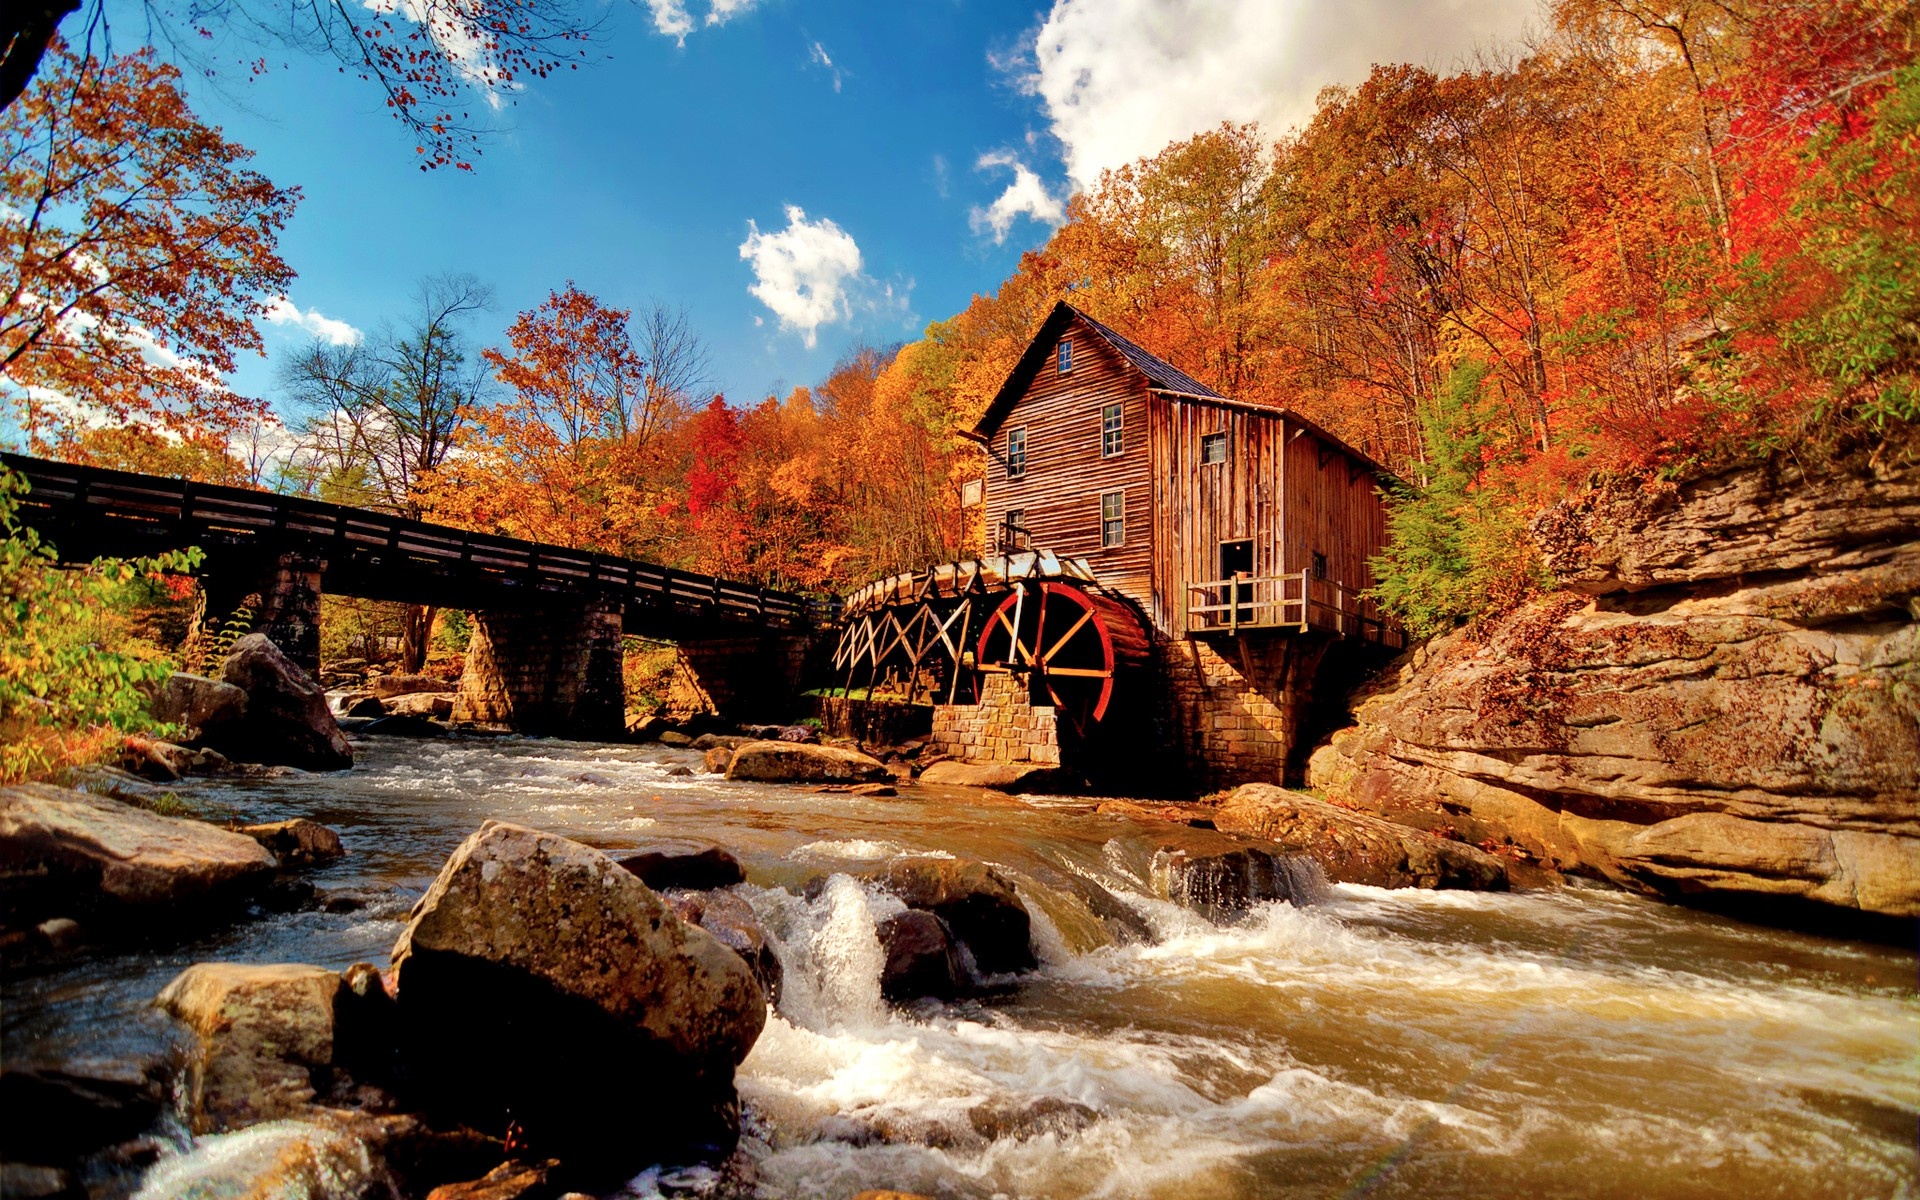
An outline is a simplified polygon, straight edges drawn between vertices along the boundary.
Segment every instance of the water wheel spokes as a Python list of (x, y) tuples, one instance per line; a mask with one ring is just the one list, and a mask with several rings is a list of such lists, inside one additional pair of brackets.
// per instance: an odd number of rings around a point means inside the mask
[(988, 619), (975, 654), (980, 671), (1029, 674), (1034, 701), (1052, 704), (1078, 734), (1084, 735), (1105, 716), (1112, 698), (1115, 670), (1113, 642), (1100, 609), (1086, 592), (1072, 584), (1047, 581), (1022, 584), (1003, 600)]

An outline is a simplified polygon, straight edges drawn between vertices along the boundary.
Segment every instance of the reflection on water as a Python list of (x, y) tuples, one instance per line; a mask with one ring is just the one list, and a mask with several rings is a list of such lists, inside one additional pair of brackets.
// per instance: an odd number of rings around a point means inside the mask
[[(367, 741), (349, 774), (193, 784), (192, 800), (252, 821), (307, 815), (339, 829), (351, 854), (313, 876), (319, 885), (374, 893), (367, 910), (272, 917), (154, 957), (93, 960), (5, 984), (6, 1059), (138, 1052), (169, 1036), (146, 1000), (191, 960), (383, 962), (412, 902), (461, 838), (492, 816), (611, 846), (659, 835), (707, 836), (731, 846), (749, 869), (744, 891), (775, 938), (786, 969), (785, 1000), (740, 1073), (760, 1196), (841, 1199), (867, 1186), (952, 1196), (1912, 1196), (1920, 1185), (1914, 1141), (1920, 1104), (1920, 1014), (1913, 953), (1759, 929), (1594, 888), (1516, 895), (1398, 892), (1342, 885), (1317, 907), (1266, 906), (1233, 928), (1217, 927), (1153, 894), (1152, 856), (1184, 831), (1095, 816), (1079, 801), (1038, 805), (911, 788), (900, 798), (862, 798), (666, 774), (699, 761), (692, 751), (515, 740)], [(843, 875), (804, 901), (804, 882), (910, 854), (944, 853), (996, 862), (1015, 879), (1034, 914), (1042, 969), (993, 1000), (896, 1010), (880, 1003), (874, 925), (898, 905)], [(1091, 881), (1131, 907), (1155, 938), (1116, 944), (1082, 899)]]

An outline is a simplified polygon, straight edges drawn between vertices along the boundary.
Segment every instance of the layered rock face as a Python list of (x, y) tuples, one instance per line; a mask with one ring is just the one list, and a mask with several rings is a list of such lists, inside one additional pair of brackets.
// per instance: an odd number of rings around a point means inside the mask
[(1402, 817), (1437, 808), (1468, 838), (1511, 840), (1559, 869), (1593, 873), (1653, 894), (1738, 901), (1798, 901), (1905, 918), (1920, 916), (1920, 468), (1859, 463), (1811, 478), (1785, 465), (1705, 477), (1662, 490), (1598, 489), (1539, 517), (1533, 535), (1565, 591), (1537, 599), (1480, 630), (1443, 636), (1407, 657), (1355, 710), (1359, 723), (1313, 754), (1308, 779), (1334, 800)]

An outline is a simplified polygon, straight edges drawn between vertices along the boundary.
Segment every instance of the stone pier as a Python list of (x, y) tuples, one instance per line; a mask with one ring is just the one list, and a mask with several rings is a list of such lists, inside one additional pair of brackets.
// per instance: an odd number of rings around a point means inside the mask
[(622, 668), (622, 616), (617, 604), (555, 598), (538, 609), (475, 612), (465, 669), (453, 714), (455, 720), (509, 725), (519, 732), (582, 739), (618, 738), (624, 731), (624, 686)]
[(189, 660), (217, 652), (223, 631), (232, 623), (238, 633), (262, 632), (293, 662), (317, 677), (320, 664), (320, 606), (327, 560), (303, 553), (285, 553), (270, 559), (225, 560), (217, 571), (208, 571), (200, 576), (201, 598), (187, 642)]

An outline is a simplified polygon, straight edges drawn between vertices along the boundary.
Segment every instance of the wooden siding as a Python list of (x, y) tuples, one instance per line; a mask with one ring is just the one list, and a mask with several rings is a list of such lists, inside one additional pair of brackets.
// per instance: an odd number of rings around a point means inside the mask
[[(1100, 582), (1146, 606), (1151, 598), (1150, 558), (1153, 530), (1145, 381), (1111, 346), (1076, 318), (1063, 335), (1073, 340), (1073, 370), (1065, 377), (1055, 373), (1052, 344), (1045, 365), (991, 434), (985, 489), (986, 552), (998, 554), (1001, 524), (1008, 510), (1023, 510), (1031, 545), (1064, 556), (1085, 556)], [(1101, 544), (1101, 495), (1124, 488), (1125, 545), (1109, 549)], [(1123, 454), (1109, 458), (1102, 455), (1101, 408), (1116, 402), (1123, 404)], [(1005, 453), (1008, 430), (1026, 427), (1026, 471), (1020, 479), (1006, 478)]]
[[(1373, 585), (1366, 561), (1385, 544), (1384, 508), (1376, 492), (1380, 480), (1371, 468), (1284, 414), (1155, 393), (1149, 398), (1148, 433), (1153, 465), (1154, 557), (1151, 564), (1151, 613), (1156, 626), (1175, 637), (1188, 632), (1189, 585), (1221, 579), (1220, 549), (1223, 542), (1251, 541), (1255, 577), (1295, 574), (1311, 566), (1316, 551), (1327, 557), (1327, 578), (1355, 591)], [(1201, 438), (1218, 432), (1228, 436), (1226, 461), (1210, 464), (1201, 463)]]

